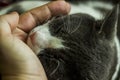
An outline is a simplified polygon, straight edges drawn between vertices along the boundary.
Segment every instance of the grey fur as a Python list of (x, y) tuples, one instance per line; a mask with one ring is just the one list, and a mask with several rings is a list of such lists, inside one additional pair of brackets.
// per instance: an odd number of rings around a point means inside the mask
[[(117, 30), (118, 24), (117, 26), (118, 18), (119, 6), (117, 5), (111, 12), (110, 10), (109, 16), (108, 16), (104, 19), (100, 21), (95, 20), (93, 17), (87, 14), (81, 14), (81, 13), (65, 16), (59, 17), (52, 21), (49, 25), (49, 29), (52, 35), (64, 40), (63, 45), (69, 48), (63, 49), (57, 49), (47, 48), (40, 52), (39, 55), (38, 55), (43, 65), (47, 75), (48, 79), (49, 80), (111, 80), (113, 75), (114, 75), (117, 64), (117, 50), (114, 38), (117, 36)], [(58, 64), (59, 62), (59, 66)]]

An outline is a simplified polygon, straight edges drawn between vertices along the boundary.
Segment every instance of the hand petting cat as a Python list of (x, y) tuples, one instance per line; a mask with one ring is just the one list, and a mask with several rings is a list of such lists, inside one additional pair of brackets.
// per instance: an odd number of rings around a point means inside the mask
[(20, 15), (16, 12), (15, 12), (8, 14), (4, 15), (0, 15), (0, 69), (2, 77), (2, 80), (47, 80), (46, 75), (42, 66), (40, 62), (35, 54), (26, 44), (26, 39), (29, 32), (32, 29), (39, 24), (41, 24), (45, 22), (49, 19), (53, 17), (53, 16), (62, 15), (68, 14), (70, 10), (70, 5), (64, 1), (54, 1), (47, 4), (31, 10), (26, 12), (21, 15)]

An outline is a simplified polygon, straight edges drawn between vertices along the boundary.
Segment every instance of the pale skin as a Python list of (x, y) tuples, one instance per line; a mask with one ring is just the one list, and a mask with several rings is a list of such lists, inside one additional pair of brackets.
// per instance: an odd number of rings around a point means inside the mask
[(39, 60), (35, 54), (26, 44), (26, 39), (29, 31), (35, 27), (36, 25), (41, 24), (54, 16), (61, 15), (61, 14), (64, 15), (68, 14), (70, 10), (70, 5), (64, 1), (54, 1), (47, 4), (31, 10), (26, 12), (21, 15), (20, 15), (16, 12), (15, 12), (8, 14), (4, 15), (0, 15), (0, 71), (2, 75), (2, 80), (47, 80), (47, 78), (43, 68), (42, 65)]

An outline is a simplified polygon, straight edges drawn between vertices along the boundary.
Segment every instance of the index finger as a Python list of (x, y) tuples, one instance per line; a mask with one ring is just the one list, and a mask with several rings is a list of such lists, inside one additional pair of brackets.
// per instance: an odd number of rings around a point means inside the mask
[(36, 26), (36, 25), (41, 24), (47, 20), (54, 16), (60, 15), (64, 15), (69, 13), (70, 9), (70, 5), (64, 1), (53, 1), (49, 3), (40, 7), (38, 7), (29, 11), (25, 13), (20, 16), (20, 19), (18, 27), (19, 28), (26, 32), (28, 32)]

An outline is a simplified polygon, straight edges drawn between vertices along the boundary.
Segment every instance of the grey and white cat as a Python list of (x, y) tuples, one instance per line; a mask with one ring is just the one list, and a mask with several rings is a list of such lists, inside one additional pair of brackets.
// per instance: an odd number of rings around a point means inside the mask
[(48, 80), (120, 80), (120, 45), (119, 41), (120, 37), (120, 8), (119, 4), (115, 5), (115, 6), (109, 3), (94, 1), (92, 2), (87, 1), (79, 3), (79, 5), (72, 4), (72, 9), (69, 15), (57, 17), (49, 21), (45, 24), (39, 26), (32, 30), (29, 35), (27, 43), (38, 56), (44, 67)]

